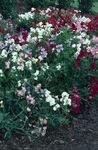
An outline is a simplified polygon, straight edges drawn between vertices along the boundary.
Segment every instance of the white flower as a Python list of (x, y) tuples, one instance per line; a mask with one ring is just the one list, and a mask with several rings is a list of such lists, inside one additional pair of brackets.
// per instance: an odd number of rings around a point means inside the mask
[(67, 103), (70, 107), (71, 105), (71, 99), (69, 98)]
[(83, 44), (87, 45), (90, 45), (91, 41), (90, 40), (86, 38), (83, 43)]
[(84, 15), (81, 19), (81, 22), (88, 23), (91, 21), (90, 19), (85, 17)]
[(47, 63), (44, 63), (43, 67), (42, 65), (41, 68), (44, 72), (49, 69), (49, 67)]
[(17, 51), (20, 51), (22, 48), (22, 46), (18, 44), (16, 46)]
[(38, 61), (38, 59), (33, 57), (32, 60), (32, 61), (35, 65)]
[(55, 111), (59, 108), (61, 107), (59, 106), (61, 105), (57, 104), (53, 107), (54, 112)]
[(28, 82), (28, 79), (26, 78), (25, 77), (24, 82)]
[(39, 70), (36, 70), (36, 73), (35, 71), (34, 76), (38, 76), (39, 74)]
[(1, 68), (0, 71), (0, 77), (3, 77), (3, 72)]
[(38, 80), (39, 70), (35, 70), (37, 71), (34, 73), (34, 80)]
[(32, 27), (30, 28), (30, 32), (36, 33), (36, 29)]
[(67, 105), (71, 106), (71, 99), (69, 97), (68, 99), (66, 98), (65, 97), (63, 105)]
[(80, 53), (81, 49), (74, 54), (75, 58), (77, 58)]
[(42, 26), (43, 24), (41, 21), (38, 25), (38, 26)]
[(27, 68), (28, 67), (31, 71), (32, 69), (32, 63), (29, 59), (28, 62), (27, 60), (25, 64)]
[(63, 92), (62, 95), (62, 97), (69, 97), (69, 94), (67, 92)]
[(0, 104), (3, 104), (3, 101), (0, 101)]
[(27, 108), (27, 112), (31, 112), (31, 110), (28, 106)]
[(42, 39), (43, 37), (44, 36), (40, 35), (39, 34), (38, 39)]
[(0, 101), (0, 107), (3, 108), (4, 108), (4, 106), (3, 101)]
[(77, 44), (77, 48), (78, 50), (81, 46), (81, 43)]
[(3, 57), (7, 57), (8, 53), (6, 50), (3, 50), (1, 53), (2, 58)]
[(35, 8), (31, 8), (31, 12), (36, 10), (35, 9)]
[(24, 69), (24, 64), (23, 63), (17, 67), (18, 70), (23, 71)]
[(41, 62), (43, 60), (42, 56), (39, 56), (38, 58)]
[(18, 82), (18, 86), (19, 88), (22, 84), (20, 80)]
[(46, 98), (46, 103), (47, 101), (50, 105), (51, 106), (55, 105), (56, 103), (54, 98), (50, 95), (47, 97)]
[(72, 48), (75, 48), (76, 46), (76, 44), (72, 44)]
[(55, 111), (58, 109), (54, 106), (53, 109)]
[(87, 19), (87, 23), (89, 23), (91, 21), (88, 17)]
[[(33, 17), (35, 13), (33, 12), (34, 13), (30, 12), (28, 12), (24, 14), (20, 14), (19, 16), (19, 20), (21, 23), (21, 20), (26, 20), (33, 19)], [(32, 12), (34, 10), (33, 8)]]
[(49, 100), (50, 106), (52, 106), (56, 104), (55, 99), (51, 97), (50, 102)]
[(59, 63), (56, 67), (57, 70), (60, 70), (61, 69), (61, 65)]
[(51, 94), (50, 96), (49, 94), (46, 98), (46, 102), (50, 102), (52, 98)]
[(45, 97), (48, 97), (51, 93), (49, 90), (45, 89)]
[(15, 71), (16, 69), (16, 67), (14, 65), (12, 68), (12, 71)]
[(85, 31), (84, 33), (83, 31), (81, 34), (82, 37), (85, 37), (86, 35)]
[(60, 102), (63, 102), (63, 105), (71, 105), (71, 99), (69, 98), (69, 94), (67, 92), (63, 92), (62, 95), (62, 99), (61, 97)]
[(17, 62), (18, 54), (17, 52), (12, 52), (12, 62)]

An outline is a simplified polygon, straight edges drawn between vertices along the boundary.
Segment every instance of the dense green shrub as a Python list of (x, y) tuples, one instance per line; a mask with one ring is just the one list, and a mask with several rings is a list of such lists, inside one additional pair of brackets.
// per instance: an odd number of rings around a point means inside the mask
[(66, 9), (70, 8), (72, 2), (74, 2), (74, 0), (58, 0), (59, 5), (57, 6), (61, 9)]
[(79, 9), (80, 9), (82, 13), (89, 13), (90, 12), (93, 5), (94, 0), (78, 0), (79, 4)]
[(16, 0), (1, 0), (0, 3), (0, 13), (6, 18), (10, 16), (14, 16), (15, 14), (15, 12)]
[(56, 6), (56, 4), (58, 8), (63, 9), (61, 8), (65, 9), (68, 9), (71, 5), (71, 3), (75, 0), (69, 0), (71, 1), (67, 0), (40, 0), (42, 1), (38, 0), (28, 0), (30, 1), (26, 0), (25, 1), (25, 3), (28, 9), (29, 8), (30, 10), (31, 7), (40, 8), (46, 8), (50, 6)]
[(40, 0), (42, 1), (38, 0), (28, 0), (30, 1), (26, 0), (25, 1), (25, 2), (27, 9), (30, 9), (31, 7), (38, 8), (45, 8), (49, 6), (49, 5), (53, 5), (51, 6), (55, 5), (55, 1), (57, 0)]

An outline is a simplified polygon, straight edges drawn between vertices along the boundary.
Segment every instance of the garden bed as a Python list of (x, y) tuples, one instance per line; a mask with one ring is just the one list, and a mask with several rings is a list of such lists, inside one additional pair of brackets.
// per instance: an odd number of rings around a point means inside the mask
[(14, 136), (13, 138), (9, 140), (4, 140), (1, 135), (0, 138), (0, 149), (3, 150), (54, 150), (77, 150), (98, 150), (98, 111), (98, 103), (97, 105), (93, 103), (91, 109), (86, 111), (82, 114), (78, 115), (78, 117), (74, 117), (71, 125), (67, 127), (62, 127), (55, 129), (49, 129), (44, 137), (35, 138), (34, 137), (30, 143), (25, 136), (15, 135)]
[[(93, 106), (93, 102), (96, 102), (98, 94), (98, 16), (82, 16), (80, 11), (72, 9), (70, 10), (61, 10), (51, 7), (47, 9), (38, 9), (32, 8), (31, 11), (20, 15), (14, 21), (9, 18), (7, 20), (3, 19), (2, 14), (0, 17), (0, 32), (1, 36), (0, 41), (0, 97), (0, 128), (3, 132), (5, 138), (11, 138), (14, 132), (16, 133), (18, 132), (22, 133), (28, 137), (36, 143), (38, 143), (39, 139), (35, 140), (34, 135), (41, 136), (45, 136), (39, 143), (43, 141), (45, 142), (46, 134), (49, 139), (51, 139), (50, 143), (48, 143), (47, 149), (49, 149), (53, 146), (58, 146), (58, 141), (60, 141), (60, 144), (65, 146), (68, 138), (69, 139), (67, 144), (70, 142), (74, 143), (74, 142), (78, 143), (78, 135), (80, 139), (86, 136), (85, 133), (86, 132), (93, 134), (92, 126), (93, 120), (89, 120), (94, 117), (95, 113), (94, 108), (97, 112), (96, 106)], [(90, 114), (88, 114), (88, 111), (83, 111), (89, 107), (91, 107)], [(58, 139), (53, 140), (53, 134), (56, 136), (61, 139)], [(71, 126), (69, 125), (70, 119), (73, 120)], [(64, 136), (65, 141), (58, 135)], [(18, 142), (17, 136), (13, 139)], [(24, 137), (19, 138), (19, 139), (23, 138), (24, 144)], [(88, 117), (86, 118), (86, 112)], [(97, 117), (93, 118), (97, 120)], [(67, 126), (67, 129), (63, 128)], [(11, 144), (8, 146), (12, 146)], [(89, 135), (88, 140), (89, 142)]]

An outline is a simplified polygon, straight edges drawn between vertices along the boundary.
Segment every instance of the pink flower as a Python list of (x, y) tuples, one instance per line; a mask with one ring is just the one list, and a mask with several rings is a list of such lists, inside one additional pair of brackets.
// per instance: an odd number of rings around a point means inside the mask
[(80, 42), (82, 45), (83, 43), (83, 39), (81, 37)]
[(79, 33), (83, 30), (81, 26), (81, 23), (79, 22), (78, 21), (75, 25), (77, 29), (77, 33), (78, 31)]
[(98, 53), (97, 55), (98, 50), (98, 46), (96, 46), (92, 48), (91, 51), (92, 55), (96, 58), (98, 58)]
[(24, 96), (25, 92), (26, 94), (26, 89), (27, 88), (23, 87), (19, 90), (17, 90), (18, 96), (21, 96), (19, 97)]
[(8, 69), (10, 68), (10, 63), (11, 65), (10, 61), (6, 61), (5, 64), (5, 68)]
[(34, 105), (35, 103), (35, 98), (31, 96), (31, 95), (30, 93), (27, 97), (26, 95), (26, 99), (30, 102), (30, 104)]
[(92, 101), (93, 100), (93, 96), (91, 95), (90, 95), (87, 97), (89, 101)]
[(92, 38), (93, 43), (97, 43), (98, 41), (98, 36), (93, 36), (93, 40)]
[(32, 57), (32, 52), (31, 51), (27, 51), (25, 55), (25, 58), (29, 58)]
[(41, 119), (39, 119), (41, 124), (44, 125), (46, 125), (48, 123), (47, 119), (39, 118)]
[(36, 85), (35, 88), (35, 92), (39, 93), (41, 90), (41, 84), (40, 83)]

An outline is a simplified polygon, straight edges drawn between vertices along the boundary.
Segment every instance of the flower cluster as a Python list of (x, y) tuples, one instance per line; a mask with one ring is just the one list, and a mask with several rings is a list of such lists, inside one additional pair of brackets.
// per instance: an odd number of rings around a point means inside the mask
[[(44, 92), (46, 100), (46, 102), (48, 102), (50, 106), (53, 106), (53, 110), (55, 111), (62, 107), (62, 105), (61, 104), (65, 105), (63, 106), (69, 106), (67, 105), (71, 106), (71, 99), (69, 98), (69, 94), (67, 92), (63, 92), (61, 98), (60, 98), (56, 95), (57, 96), (52, 96), (50, 90), (49, 92), (46, 88), (44, 91)], [(60, 103), (61, 101), (62, 103)]]
[(59, 10), (55, 7), (44, 10), (37, 10), (33, 8), (30, 12), (23, 14), (19, 15), (18, 21), (16, 25), (14, 31), (14, 26), (12, 21), (9, 17), (4, 26), (2, 25), (3, 19), (0, 15), (0, 79), (0, 99), (1, 97), (0, 106), (0, 114), (3, 114), (1, 118), (1, 126), (7, 130), (13, 131), (13, 129), (23, 130), (31, 134), (40, 132), (43, 136), (46, 132), (47, 126), (50, 125), (56, 126), (62, 124), (66, 124), (68, 116), (70, 112), (81, 113), (81, 106), (86, 106), (88, 102), (95, 98), (98, 93), (98, 38), (97, 34), (98, 28), (98, 17), (92, 16), (94, 17), (89, 16), (87, 17), (81, 16), (80, 11), (76, 10)]

